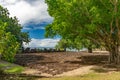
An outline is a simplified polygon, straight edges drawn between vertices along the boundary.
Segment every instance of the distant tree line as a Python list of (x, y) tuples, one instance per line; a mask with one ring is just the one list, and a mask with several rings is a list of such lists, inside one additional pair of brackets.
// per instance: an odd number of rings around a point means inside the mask
[(22, 48), (22, 53), (38, 53), (51, 52), (66, 52), (66, 50), (64, 49), (51, 48), (45, 48), (41, 49), (37, 48), (32, 49), (28, 47), (26, 48)]

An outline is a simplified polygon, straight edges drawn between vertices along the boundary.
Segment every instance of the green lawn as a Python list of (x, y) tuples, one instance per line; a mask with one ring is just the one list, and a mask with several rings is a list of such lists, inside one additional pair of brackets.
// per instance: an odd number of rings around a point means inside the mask
[(120, 80), (120, 72), (115, 72), (111, 73), (105, 73), (107, 74), (103, 73), (105, 74), (97, 73), (93, 73), (87, 74), (83, 76), (69, 77), (53, 78), (49, 78), (39, 79), (37, 80)]
[(25, 69), (21, 66), (17, 65), (7, 62), (3, 61), (0, 61), (0, 71), (1, 71), (5, 73), (20, 73)]

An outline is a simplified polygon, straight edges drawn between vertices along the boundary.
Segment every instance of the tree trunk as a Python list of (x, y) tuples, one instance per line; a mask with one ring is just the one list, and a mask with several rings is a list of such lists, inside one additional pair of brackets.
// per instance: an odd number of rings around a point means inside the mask
[(88, 47), (88, 53), (92, 53), (92, 47)]
[(66, 52), (66, 46), (64, 49), (64, 52)]
[(120, 64), (120, 56), (119, 47), (115, 46), (117, 47), (112, 47), (111, 51), (110, 49), (109, 59), (109, 63), (112, 64)]

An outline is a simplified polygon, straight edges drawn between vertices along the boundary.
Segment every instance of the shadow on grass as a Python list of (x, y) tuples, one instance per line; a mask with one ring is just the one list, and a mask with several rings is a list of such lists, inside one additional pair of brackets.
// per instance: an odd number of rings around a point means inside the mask
[(113, 64), (108, 64), (108, 55), (89, 55), (85, 56), (77, 57), (78, 61), (65, 61), (65, 63), (77, 64), (88, 65), (96, 65), (97, 67), (90, 69), (98, 73), (107, 73), (115, 71), (120, 71), (120, 66)]
[(98, 73), (106, 73), (110, 71), (110, 70), (105, 69), (101, 67), (98, 67), (90, 69)]
[(38, 76), (32, 75), (20, 74), (8, 74), (0, 73), (0, 80), (34, 80), (42, 78), (48, 78), (44, 76)]

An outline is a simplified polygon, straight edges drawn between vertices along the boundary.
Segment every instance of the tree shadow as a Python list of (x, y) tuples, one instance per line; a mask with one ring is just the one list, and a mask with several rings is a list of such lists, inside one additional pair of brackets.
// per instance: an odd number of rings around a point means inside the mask
[(45, 61), (41, 62), (43, 61), (38, 62), (40, 61), (34, 63), (39, 64), (47, 64), (58, 63), (57, 61)]
[(64, 63), (76, 64), (81, 64), (83, 62), (79, 61), (64, 61)]
[(110, 71), (111, 70), (108, 70), (102, 67), (94, 67), (96, 68), (92, 68), (90, 69), (98, 73), (106, 73)]
[(15, 58), (16, 59), (14, 63), (17, 64), (24, 66), (28, 64), (30, 64), (35, 63), (35, 62), (44, 60), (46, 57), (47, 59), (47, 57), (39, 55), (33, 55), (35, 54), (31, 55), (16, 55)]
[(108, 55), (89, 55), (85, 56), (77, 57), (77, 59), (80, 59), (82, 64), (91, 65), (95, 65), (106, 64), (108, 61)]
[(97, 55), (93, 54), (91, 55), (85, 55), (78, 57), (76, 57), (76, 60), (67, 60), (63, 62), (65, 63), (75, 64), (88, 65), (103, 65), (107, 63), (108, 63), (108, 55)]
[(32, 75), (28, 74), (30, 75), (26, 74), (0, 74), (0, 80), (35, 80), (41, 78), (47, 78), (49, 77), (38, 75)]
[(113, 64), (109, 64), (108, 61), (108, 55), (104, 54), (100, 55), (102, 54), (99, 55), (99, 54), (95, 55), (87, 55), (79, 57), (76, 58), (81, 60), (81, 62), (80, 63), (84, 65), (96, 65), (97, 67), (90, 69), (92, 70), (99, 73), (106, 73), (114, 71), (120, 71), (120, 66)]

